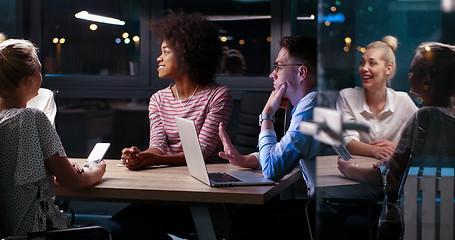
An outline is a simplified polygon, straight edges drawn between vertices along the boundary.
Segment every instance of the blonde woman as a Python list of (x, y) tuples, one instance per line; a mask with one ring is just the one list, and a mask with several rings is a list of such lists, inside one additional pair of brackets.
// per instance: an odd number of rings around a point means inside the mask
[[(422, 99), (424, 106), (412, 115), (402, 132), (399, 142), (393, 155), (384, 161), (379, 161), (371, 167), (357, 167), (353, 159), (346, 161), (338, 158), (338, 167), (341, 173), (348, 178), (368, 183), (379, 187), (386, 183), (387, 195), (387, 201), (394, 203), (399, 197), (401, 184), (406, 176), (409, 166), (430, 167), (438, 168), (447, 167), (451, 168), (455, 167), (455, 150), (452, 145), (455, 137), (455, 110), (454, 106), (455, 86), (455, 46), (437, 42), (423, 42), (418, 46), (410, 67), (410, 71), (408, 76), (412, 91)], [(381, 233), (380, 239), (398, 239), (402, 232), (402, 228), (393, 217), (396, 212), (396, 208), (389, 208), (388, 220), (391, 220)], [(389, 169), (386, 182), (383, 182), (379, 168), (382, 164)], [(360, 226), (356, 226), (356, 231), (365, 233)], [(362, 218), (362, 222), (369, 223), (369, 219)], [(361, 240), (370, 237), (366, 233)], [(369, 224), (361, 224), (365, 227)]]
[(386, 36), (380, 41), (373, 42), (368, 45), (360, 60), (360, 64), (358, 70), (362, 83), (362, 87), (349, 88), (341, 90), (337, 104), (337, 108), (342, 114), (345, 121), (354, 121), (366, 123), (370, 126), (370, 132), (347, 131), (343, 137), (343, 143), (352, 154), (371, 156), (380, 159), (388, 158), (392, 155), (399, 139), (400, 134), (406, 123), (413, 113), (417, 111), (417, 108), (406, 92), (399, 92), (387, 87), (388, 83), (396, 73), (396, 64), (394, 52), (396, 50), (398, 43), (396, 38), (392, 36)]
[(0, 43), (0, 160), (0, 191), (2, 196), (0, 200), (0, 231), (3, 236), (26, 235), (27, 232), (40, 231), (52, 229), (60, 229), (69, 227), (69, 220), (66, 214), (60, 212), (58, 208), (54, 203), (55, 197), (53, 189), (55, 183), (65, 188), (72, 189), (80, 189), (88, 187), (100, 181), (105, 171), (106, 166), (104, 162), (98, 164), (93, 163), (85, 170), (70, 162), (66, 155), (58, 135), (50, 121), (42, 111), (34, 108), (26, 108), (27, 102), (37, 95), (42, 82), (41, 65), (37, 55), (37, 49), (32, 43), (26, 40), (10, 39)]

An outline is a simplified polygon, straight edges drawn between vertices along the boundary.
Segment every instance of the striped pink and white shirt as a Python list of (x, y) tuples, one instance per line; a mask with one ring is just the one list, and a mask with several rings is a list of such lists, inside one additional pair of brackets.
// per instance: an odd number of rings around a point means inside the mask
[(175, 116), (186, 118), (195, 122), (196, 129), (203, 154), (205, 159), (209, 161), (216, 158), (222, 146), (218, 133), (218, 127), (220, 122), (228, 123), (232, 110), (233, 103), (230, 91), (227, 87), (219, 85), (210, 85), (202, 89), (190, 99), (181, 100), (182, 104), (174, 97), (170, 88), (172, 84), (170, 86), (157, 92), (151, 96), (149, 106), (150, 132), (150, 146), (158, 149), (165, 154), (174, 154), (183, 152), (175, 120)]

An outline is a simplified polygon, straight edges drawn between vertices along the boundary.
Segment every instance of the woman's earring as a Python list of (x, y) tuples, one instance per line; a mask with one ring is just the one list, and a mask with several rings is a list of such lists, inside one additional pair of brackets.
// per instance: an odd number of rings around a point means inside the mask
[(415, 91), (410, 90), (409, 92), (409, 96), (410, 96), (412, 100), (418, 108), (424, 107), (423, 106), (423, 104), (424, 100), (422, 96), (420, 96), (422, 95), (414, 92)]
[(413, 99), (416, 105), (419, 107), (423, 106), (423, 98), (421, 97), (414, 97), (414, 99)]

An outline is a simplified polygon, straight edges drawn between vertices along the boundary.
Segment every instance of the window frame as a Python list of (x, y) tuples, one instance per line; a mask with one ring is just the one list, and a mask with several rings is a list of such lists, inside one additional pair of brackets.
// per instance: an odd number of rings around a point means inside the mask
[[(157, 74), (153, 66), (160, 53), (160, 48), (157, 43), (158, 41), (154, 35), (150, 32), (147, 25), (147, 21), (152, 18), (159, 18), (163, 11), (164, 0), (138, 0), (142, 6), (140, 20), (140, 35), (141, 39), (140, 46), (140, 73), (138, 76), (102, 75), (83, 75), (55, 74), (43, 75), (43, 87), (58, 91), (60, 97), (75, 98), (148, 98), (152, 93), (169, 85), (172, 81), (164, 79), (159, 79)], [(271, 0), (271, 34), (272, 40), (270, 48), (270, 68), (272, 71), (274, 62), (280, 48), (277, 41), (283, 36), (292, 34), (292, 6), (297, 3), (293, 0)], [(42, 26), (43, 0), (19, 0), (15, 7), (20, 16), (24, 16), (28, 13), (30, 17), (22, 20), (17, 26), (18, 32), (22, 37), (31, 39), (38, 47), (42, 46), (43, 36)], [(225, 76), (217, 75), (216, 79), (218, 83), (229, 87), (233, 93), (234, 98), (239, 97), (241, 92), (246, 90), (251, 91), (268, 91), (272, 90), (272, 80), (268, 77), (269, 73), (263, 76)], [(41, 9), (38, 11), (31, 9)]]

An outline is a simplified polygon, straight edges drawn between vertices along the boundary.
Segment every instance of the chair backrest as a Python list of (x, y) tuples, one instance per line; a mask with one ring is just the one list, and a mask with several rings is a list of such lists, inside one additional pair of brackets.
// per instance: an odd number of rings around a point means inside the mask
[(229, 131), (233, 133), (232, 137), (232, 141), (237, 150), (242, 154), (247, 154), (258, 151), (257, 145), (260, 128), (258, 125), (258, 117), (261, 113), (270, 95), (270, 92), (260, 91), (246, 91), (242, 93), (239, 107), (235, 106), (234, 112), (229, 125)]
[(426, 167), (421, 170), (417, 167), (410, 167), (407, 180), (403, 192), (403, 199), (402, 203), (403, 217), (405, 225), (404, 232), (404, 239), (453, 239), (454, 234), (454, 168), (441, 168), (441, 171), (437, 171), (437, 168), (430, 167)]
[(455, 136), (455, 121), (452, 114), (443, 109), (432, 107), (420, 109), (416, 115), (415, 126), (412, 137), (413, 143), (411, 150), (412, 153), (402, 177), (398, 197), (403, 196), (402, 207), (404, 210), (404, 220), (405, 224), (404, 233), (405, 239), (428, 239), (453, 239), (454, 233), (454, 214), (453, 210), (454, 204), (454, 163), (455, 151), (453, 147), (453, 139)]
[(73, 157), (87, 157), (89, 152), (87, 145), (88, 145), (87, 141), (88, 137), (87, 132), (87, 111), (83, 109), (61, 109), (58, 113), (58, 120), (55, 125), (58, 126), (58, 133), (64, 147), (67, 155)]
[(111, 133), (106, 137), (106, 141), (111, 143), (111, 147), (106, 154), (105, 158), (111, 158), (118, 159), (121, 154), (121, 150), (126, 147), (136, 146), (140, 149), (147, 149), (149, 145), (150, 134), (148, 112), (147, 106), (142, 107), (120, 108), (115, 108), (114, 111), (112, 127)]

